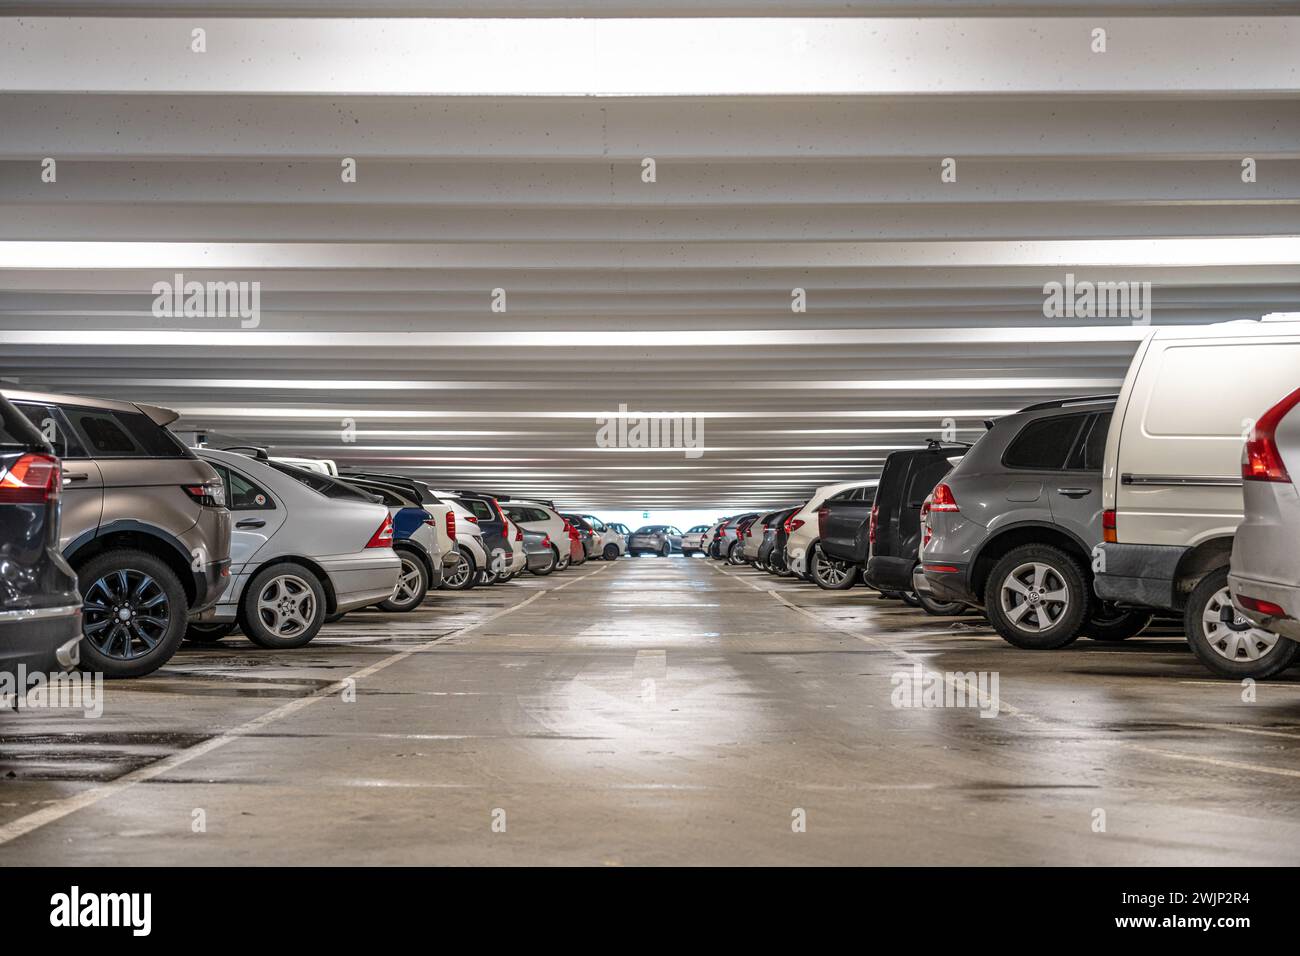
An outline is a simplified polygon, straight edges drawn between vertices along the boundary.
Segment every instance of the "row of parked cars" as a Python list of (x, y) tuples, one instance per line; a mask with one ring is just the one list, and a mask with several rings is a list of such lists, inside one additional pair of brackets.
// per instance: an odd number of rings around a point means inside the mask
[(462, 589), (505, 582), (525, 571), (543, 576), (592, 559), (614, 560), (627, 552), (628, 530), (587, 515), (559, 513), (552, 501), (524, 500), (472, 490), (440, 490), (406, 476), (359, 471), (340, 474), (333, 461), (274, 457), (259, 447), (189, 447), (168, 429), (177, 413), (150, 405), (0, 388), (0, 672), (47, 672), (77, 665), (115, 677), (144, 676), (166, 663), (182, 640), (213, 644), (238, 629), (265, 649), (302, 647), (326, 624), (367, 606), (398, 614), (418, 608), (431, 588)]
[(1156, 615), (1181, 621), (1192, 651), (1211, 670), (1226, 677), (1266, 679), (1300, 658), (1300, 315), (1278, 314), (1256, 321), (1153, 330), (1139, 346), (1119, 393), (1040, 403), (986, 424), (986, 433), (973, 444), (937, 441), (888, 455), (879, 478), (824, 486), (800, 507), (732, 516), (686, 534), (682, 549), (843, 590), (859, 581), (939, 615), (979, 611), (1008, 643), (1027, 649), (1058, 649), (1081, 637), (1118, 642), (1141, 632)]

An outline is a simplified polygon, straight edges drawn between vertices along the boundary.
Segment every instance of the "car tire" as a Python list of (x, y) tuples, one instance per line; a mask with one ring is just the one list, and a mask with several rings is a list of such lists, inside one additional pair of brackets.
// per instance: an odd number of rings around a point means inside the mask
[(538, 576), (546, 576), (556, 570), (561, 569), (559, 553), (555, 546), (550, 547), (551, 560), (544, 566), (537, 568), (528, 567), (529, 572)]
[(219, 623), (189, 623), (185, 633), (185, 640), (192, 643), (204, 645), (215, 645), (234, 632), (237, 626), (236, 622), (223, 622)]
[(261, 569), (246, 586), (240, 604), (240, 626), (249, 640), (260, 647), (277, 650), (292, 649), (304, 646), (314, 638), (324, 623), (326, 608), (324, 588), (314, 573), (300, 564), (279, 562)]
[(619, 550), (617, 544), (609, 544), (604, 547), (603, 554), (604, 561), (615, 561), (619, 556)]
[(1194, 653), (1209, 670), (1223, 677), (1265, 679), (1274, 676), (1292, 665), (1300, 654), (1300, 644), (1251, 624), (1232, 607), (1233, 622), (1231, 626), (1218, 619), (1226, 601), (1231, 608), (1227, 581), (1228, 567), (1221, 567), (1207, 574), (1194, 589), (1188, 600), (1184, 617), (1185, 634)]
[[(91, 558), (78, 572), (78, 586), (83, 598), (82, 626), (84, 638), (80, 646), (81, 666), (84, 670), (103, 673), (105, 677), (140, 677), (155, 671), (171, 658), (187, 631), (188, 599), (178, 576), (164, 561), (148, 553), (132, 549), (115, 549)], [(129, 623), (121, 621), (116, 612), (123, 608), (135, 614)], [(139, 614), (142, 609), (152, 613)]]
[(918, 605), (928, 614), (934, 616), (956, 616), (962, 614), (966, 609), (966, 605), (959, 602), (944, 602), (938, 601), (919, 591), (915, 595)]
[(1089, 621), (1083, 626), (1082, 635), (1093, 640), (1109, 643), (1122, 641), (1138, 634), (1147, 627), (1153, 616), (1151, 612), (1138, 610), (1123, 610), (1098, 602)]
[[(1091, 610), (1091, 592), (1085, 573), (1079, 561), (1061, 549), (1049, 545), (1031, 544), (1014, 548), (1000, 559), (990, 573), (985, 591), (985, 608), (990, 624), (1009, 643), (1021, 649), (1042, 650), (1064, 647), (1077, 639)], [(1029, 618), (1033, 619), (1032, 625), (1019, 623)]]
[(659, 553), (659, 556), (666, 558), (671, 556), (671, 544), (666, 542), (665, 543)]
[(394, 613), (404, 613), (412, 611), (420, 606), (427, 594), (429, 583), (429, 574), (424, 564), (417, 555), (403, 548), (396, 551), (401, 562), (398, 583), (393, 596), (378, 605), (380, 609)]
[(450, 572), (444, 570), (443, 587), (449, 590), (467, 590), (473, 588), (477, 583), (477, 573), (472, 555), (465, 547), (458, 547), (459, 560), (453, 565)]
[(915, 608), (920, 608), (921, 604), (918, 593), (913, 591), (901, 591), (899, 592), (894, 592), (893, 596), (908, 606)]
[(826, 557), (821, 546), (814, 546), (810, 561), (814, 583), (824, 590), (846, 590), (852, 588), (858, 577), (858, 570), (856, 566)]

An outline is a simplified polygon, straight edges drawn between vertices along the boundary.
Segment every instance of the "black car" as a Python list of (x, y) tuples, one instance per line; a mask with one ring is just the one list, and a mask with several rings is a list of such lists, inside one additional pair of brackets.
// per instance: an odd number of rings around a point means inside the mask
[(924, 448), (893, 452), (885, 460), (871, 511), (869, 533), (870, 548), (864, 576), (868, 586), (886, 592), (897, 592), (915, 600), (928, 612), (934, 614), (956, 614), (965, 606), (957, 602), (942, 602), (914, 588), (913, 578), (918, 562), (918, 553), (921, 536), (921, 508), (927, 496), (969, 449), (969, 444), (932, 441)]
[(483, 583), (494, 583), (506, 579), (513, 557), (513, 543), (507, 539), (505, 514), (493, 495), (468, 490), (456, 490), (454, 501), (470, 512), (481, 531), (484, 551), (491, 556), (493, 567), (480, 572)]
[[(59, 550), (59, 502), (62, 485), (61, 465), (43, 435), (7, 400), (0, 396), (0, 671), (17, 677), (20, 664), (29, 673), (48, 673), (69, 669), (78, 663), (82, 604), (75, 574)], [(26, 688), (14, 687), (21, 694)]]
[(784, 568), (784, 523), (799, 509), (787, 509), (775, 513), (766, 524), (763, 533), (763, 537), (759, 547), (756, 568), (779, 574)]

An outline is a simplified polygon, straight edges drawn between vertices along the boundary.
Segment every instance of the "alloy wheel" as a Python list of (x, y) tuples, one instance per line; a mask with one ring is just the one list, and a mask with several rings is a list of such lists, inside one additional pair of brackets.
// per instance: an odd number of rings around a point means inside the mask
[(402, 554), (399, 576), (391, 601), (395, 604), (404, 607), (414, 602), (419, 594), (423, 578), (422, 571), (415, 559)]
[(316, 614), (316, 597), (309, 584), (301, 577), (291, 574), (282, 574), (271, 578), (265, 583), (257, 597), (256, 612), (261, 623), (273, 636), (281, 638), (292, 638), (302, 633), (311, 626)]
[(1070, 596), (1068, 587), (1058, 571), (1049, 564), (1034, 561), (1018, 565), (1003, 580), (1000, 590), (1001, 607), (1008, 620), (1018, 628), (1028, 631), (1045, 631), (1056, 625), (1070, 608)]
[(85, 638), (105, 657), (127, 661), (152, 650), (166, 634), (171, 621), (171, 608), (165, 592), (155, 579), (145, 572), (127, 568), (113, 571), (96, 580), (87, 590), (83, 602), (83, 630)]

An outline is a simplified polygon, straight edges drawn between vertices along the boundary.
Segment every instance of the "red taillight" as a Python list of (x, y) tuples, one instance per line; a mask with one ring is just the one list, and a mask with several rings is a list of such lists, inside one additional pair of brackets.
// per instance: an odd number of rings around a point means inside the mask
[(446, 514), (446, 532), (450, 540), (456, 540), (456, 522), (455, 513), (449, 509)]
[(952, 491), (946, 484), (940, 483), (934, 489), (931, 496), (930, 512), (947, 512), (954, 513), (960, 511)]
[(388, 548), (392, 546), (393, 538), (393, 526), (390, 514), (385, 514), (383, 521), (367, 543), (365, 548)]
[(518, 542), (522, 542), (524, 538), (521, 527), (516, 526), (516, 532), (514, 541)]
[(1290, 482), (1291, 480), (1276, 442), (1275, 431), (1281, 420), (1300, 403), (1300, 389), (1299, 387), (1266, 412), (1257, 422), (1245, 444), (1242, 459), (1242, 476), (1244, 480), (1276, 482)]
[(796, 531), (805, 524), (804, 520), (792, 517), (787, 523), (787, 532), (792, 533)]
[(1267, 601), (1238, 594), (1235, 599), (1238, 604), (1244, 608), (1254, 611), (1266, 617), (1273, 618), (1286, 618), (1290, 617), (1280, 605)]
[(219, 480), (202, 484), (181, 486), (183, 491), (194, 501), (202, 506), (218, 508), (225, 507), (226, 501), (224, 484)]
[(467, 521), (478, 525), (478, 517), (471, 515), (466, 516)]
[(27, 453), (18, 458), (8, 470), (0, 469), (0, 504), (42, 504), (59, 499), (61, 487), (61, 465), (57, 458), (45, 454)]
[(1115, 509), (1108, 509), (1103, 511), (1102, 516), (1103, 541), (1107, 543), (1118, 543), (1117, 530), (1117, 513)]
[(549, 534), (544, 536), (544, 537), (541, 543), (542, 548), (547, 548), (551, 547), (551, 539), (549, 538)]
[(869, 544), (874, 545), (876, 541), (878, 521), (878, 505), (873, 504), (870, 514), (868, 534)]
[(932, 538), (933, 533), (928, 520), (931, 509), (931, 498), (927, 497), (923, 503), (920, 512), (920, 521), (922, 533), (921, 550), (924, 550)]

